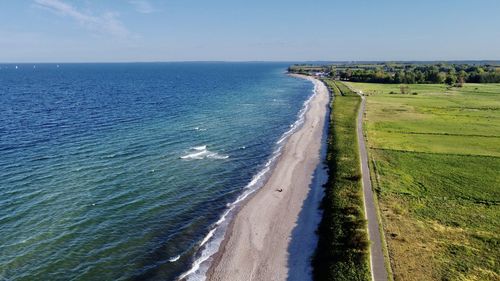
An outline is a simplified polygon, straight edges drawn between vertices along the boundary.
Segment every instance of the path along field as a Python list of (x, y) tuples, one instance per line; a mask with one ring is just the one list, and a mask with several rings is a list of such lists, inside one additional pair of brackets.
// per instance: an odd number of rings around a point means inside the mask
[(467, 84), (462, 88), (448, 88), (444, 85), (409, 85), (409, 94), (400, 94), (400, 85), (360, 83), (347, 83), (352, 87), (368, 94), (364, 128), (368, 143), (373, 184), (378, 196), (381, 217), (384, 228), (394, 280), (500, 280), (500, 84)]

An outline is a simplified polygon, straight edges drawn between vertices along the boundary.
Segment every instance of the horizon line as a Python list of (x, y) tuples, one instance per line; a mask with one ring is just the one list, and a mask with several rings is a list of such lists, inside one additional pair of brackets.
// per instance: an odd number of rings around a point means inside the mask
[(115, 64), (132, 63), (400, 63), (423, 62), (500, 62), (500, 59), (431, 59), (429, 60), (153, 60), (149, 61), (145, 60), (143, 61), (139, 60), (121, 61), (43, 61), (21, 62), (5, 61), (7, 62), (0, 62), (0, 64), (110, 64), (117, 63)]

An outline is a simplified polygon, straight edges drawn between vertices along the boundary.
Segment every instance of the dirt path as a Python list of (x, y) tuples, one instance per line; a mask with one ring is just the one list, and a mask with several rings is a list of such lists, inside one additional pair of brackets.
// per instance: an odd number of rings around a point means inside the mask
[(365, 211), (368, 224), (368, 231), (370, 242), (370, 259), (372, 276), (372, 280), (377, 281), (384, 281), (388, 280), (388, 275), (385, 266), (385, 260), (382, 246), (382, 242), (380, 232), (380, 228), (377, 213), (377, 207), (375, 203), (370, 177), (370, 173), (368, 163), (368, 159), (365, 141), (363, 131), (363, 117), (365, 110), (366, 99), (360, 92), (350, 88), (361, 96), (362, 100), (357, 119), (357, 132), (362, 172), (363, 191), (365, 204)]

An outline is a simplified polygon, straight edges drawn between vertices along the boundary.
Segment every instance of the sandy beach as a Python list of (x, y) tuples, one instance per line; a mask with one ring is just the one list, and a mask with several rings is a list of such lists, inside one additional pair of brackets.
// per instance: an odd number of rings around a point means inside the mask
[[(318, 80), (304, 76), (294, 75), (311, 81), (315, 84), (316, 94), (310, 102), (303, 126), (288, 139), (281, 156), (267, 182), (255, 195), (248, 200), (235, 217), (231, 227), (227, 231), (224, 241), (208, 273), (208, 280), (229, 280), (233, 281), (244, 280), (298, 280), (291, 271), (294, 266), (292, 255), (301, 249), (293, 250), (291, 243), (292, 235), (296, 235), (299, 218), (307, 211), (317, 212), (317, 210), (305, 210), (309, 207), (306, 201), (310, 193), (315, 171), (320, 163), (322, 142), (326, 117), (328, 110), (329, 95), (326, 86)], [(307, 263), (308, 257), (304, 257), (303, 263)]]

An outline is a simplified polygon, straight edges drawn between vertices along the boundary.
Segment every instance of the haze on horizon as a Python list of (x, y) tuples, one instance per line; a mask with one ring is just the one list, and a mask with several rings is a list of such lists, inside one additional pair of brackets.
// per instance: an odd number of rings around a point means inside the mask
[(319, 60), (323, 61), (364, 60), (500, 60), (500, 1), (490, 0), (393, 1), (389, 0), (371, 1), (333, 1), (321, 0), (310, 3), (296, 0), (256, 1), (232, 1), (228, 0), (198, 1), (191, 0), (179, 1), (137, 0), (118, 1), (66, 0), (7, 0), (1, 2), (0, 15), (2, 22), (0, 29), (0, 62), (118, 62), (141, 61), (298, 61)]

